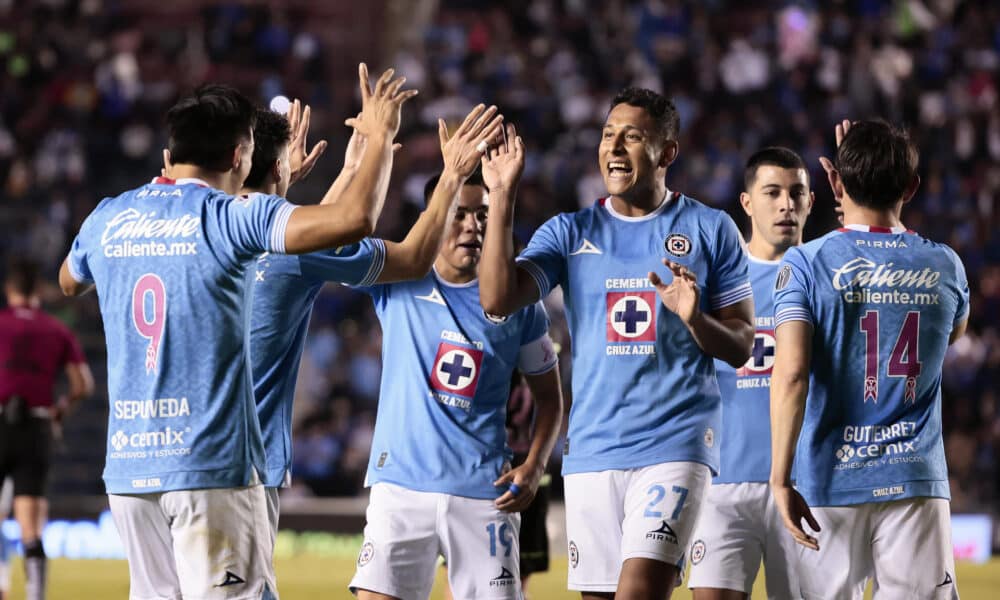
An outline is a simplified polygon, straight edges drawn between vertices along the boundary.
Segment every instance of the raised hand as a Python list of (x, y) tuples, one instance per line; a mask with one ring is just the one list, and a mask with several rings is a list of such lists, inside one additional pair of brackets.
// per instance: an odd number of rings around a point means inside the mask
[(648, 272), (648, 280), (654, 285), (661, 300), (666, 308), (677, 315), (686, 325), (690, 325), (699, 312), (700, 289), (694, 274), (682, 265), (663, 259), (663, 264), (669, 268), (673, 274), (673, 281), (668, 285), (664, 283), (656, 272)]
[(818, 540), (806, 533), (802, 525), (802, 519), (806, 520), (812, 530), (819, 532), (821, 529), (804, 498), (793, 488), (789, 486), (772, 486), (771, 491), (785, 527), (794, 538), (796, 543), (813, 550), (819, 550)]
[[(839, 175), (832, 161), (826, 157), (820, 156), (819, 161), (826, 174), (833, 193), (835, 204), (835, 212), (840, 223), (843, 224), (844, 220), (842, 203), (844, 192), (843, 186), (839, 179)], [(835, 126), (835, 134), (836, 144), (838, 148), (852, 125), (851, 121), (846, 119)]]
[(353, 127), (364, 136), (384, 136), (391, 139), (398, 133), (401, 119), (401, 106), (407, 100), (418, 94), (417, 90), (399, 90), (406, 80), (404, 76), (393, 80), (394, 69), (387, 69), (377, 81), (373, 89), (370, 84), (367, 65), (362, 62), (359, 66), (359, 82), (362, 99), (362, 110), (360, 118), (352, 118), (345, 121), (347, 125)]
[(516, 134), (516, 130), (513, 124), (508, 124), (503, 140), (497, 145), (489, 150), (482, 160), (482, 170), (484, 182), (489, 190), (511, 190), (515, 189), (523, 172), (525, 163), (525, 150), (522, 138)]
[(443, 119), (438, 119), (440, 145), (444, 164), (444, 171), (451, 171), (466, 179), (476, 170), (485, 148), (501, 134), (503, 117), (497, 113), (497, 106), (486, 107), (481, 103), (471, 111), (453, 134), (449, 136), (446, 124)]
[(289, 143), (290, 185), (302, 180), (309, 174), (328, 145), (326, 140), (319, 140), (310, 152), (307, 148), (307, 139), (311, 116), (311, 108), (307, 105), (303, 106), (297, 98), (292, 102), (287, 116), (292, 134), (292, 138)]

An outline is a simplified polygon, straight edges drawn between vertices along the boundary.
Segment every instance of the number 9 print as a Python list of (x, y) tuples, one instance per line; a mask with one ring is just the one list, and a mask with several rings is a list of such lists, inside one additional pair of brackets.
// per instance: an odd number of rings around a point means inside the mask
[[(156, 274), (148, 273), (139, 278), (134, 286), (132, 298), (132, 308), (133, 324), (140, 335), (149, 341), (146, 351), (145, 366), (147, 375), (153, 372), (158, 368), (159, 352), (165, 326), (166, 310), (166, 298), (165, 287), (162, 280)], [(151, 310), (147, 312), (147, 296), (151, 301)]]

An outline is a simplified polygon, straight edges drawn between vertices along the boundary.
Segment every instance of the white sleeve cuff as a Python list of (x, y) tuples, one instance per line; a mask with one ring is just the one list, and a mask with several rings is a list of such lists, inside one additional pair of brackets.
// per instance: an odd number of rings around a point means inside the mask
[(270, 251), (279, 254), (285, 254), (285, 237), (287, 225), (291, 214), (298, 206), (286, 201), (277, 210), (271, 230), (270, 239)]

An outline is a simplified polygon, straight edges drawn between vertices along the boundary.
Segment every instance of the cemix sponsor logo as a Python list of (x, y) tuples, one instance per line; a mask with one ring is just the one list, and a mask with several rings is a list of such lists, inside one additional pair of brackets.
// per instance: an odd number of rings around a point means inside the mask
[(161, 430), (146, 432), (139, 432), (129, 435), (120, 430), (115, 433), (111, 440), (112, 447), (119, 451), (126, 447), (143, 448), (178, 445), (185, 444), (184, 435), (190, 433), (191, 429), (178, 430), (167, 427)]

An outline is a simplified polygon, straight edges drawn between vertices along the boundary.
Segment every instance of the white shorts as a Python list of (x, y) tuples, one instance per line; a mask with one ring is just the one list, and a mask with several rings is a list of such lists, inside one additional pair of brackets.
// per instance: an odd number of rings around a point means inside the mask
[(839, 507), (815, 507), (811, 509), (822, 530), (815, 535), (820, 546), (819, 552), (797, 545), (800, 584), (803, 599), (861, 599), (868, 578), (873, 577), (873, 598), (958, 599), (958, 595), (951, 538), (949, 501), (938, 498), (912, 498), (891, 502)]
[(427, 600), (432, 588), (439, 554), (447, 561), (449, 583), (455, 600), (495, 599), (521, 600), (521, 586), (519, 572), (519, 544), (520, 514), (500, 512), (491, 500), (460, 497), (446, 494), (413, 491), (393, 484), (379, 483), (373, 486), (367, 511), (363, 545), (359, 554), (356, 573), (349, 586), (352, 592), (362, 589), (406, 600)]
[(249, 487), (174, 491), (139, 495), (109, 495), (110, 508), (125, 549), (130, 572), (130, 599), (135, 600), (225, 599), (230, 600), (277, 598), (277, 594), (271, 558), (270, 534), (264, 488), (258, 484)]
[(265, 487), (266, 504), (268, 517), (268, 523), (272, 536), (271, 541), (272, 551), (278, 530), (280, 510), (279, 493), (279, 489), (274, 487)]
[(797, 556), (796, 544), (785, 528), (772, 498), (768, 484), (761, 482), (711, 484), (694, 533), (689, 556), (692, 565), (688, 582), (688, 588), (710, 588), (734, 590), (750, 594), (760, 566), (763, 559), (768, 597), (774, 599), (797, 598), (799, 593), (794, 561)]
[(691, 462), (670, 462), (633, 469), (570, 474), (564, 477), (569, 563), (568, 589), (581, 591), (615, 592), (622, 565), (629, 558), (649, 558), (680, 567), (712, 476), (707, 465)]

